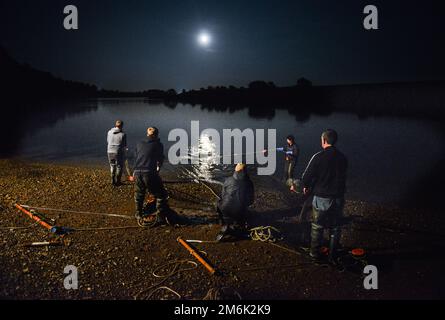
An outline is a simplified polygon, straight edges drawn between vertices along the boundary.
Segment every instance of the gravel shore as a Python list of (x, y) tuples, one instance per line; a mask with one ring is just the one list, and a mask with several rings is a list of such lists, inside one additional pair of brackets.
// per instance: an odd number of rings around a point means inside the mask
[[(175, 261), (197, 261), (176, 241), (179, 236), (185, 239), (214, 240), (219, 229), (213, 207), (215, 198), (207, 188), (195, 183), (174, 183), (174, 177), (164, 176), (170, 196), (170, 204), (175, 211), (189, 218), (191, 222), (183, 226), (159, 226), (151, 229), (138, 227), (134, 219), (133, 186), (129, 182), (117, 188), (110, 186), (108, 168), (34, 163), (16, 159), (0, 161), (0, 299), (145, 299), (178, 299), (176, 295), (164, 289), (152, 292), (160, 286), (166, 286), (175, 291), (184, 299), (203, 299), (211, 288), (229, 287), (245, 299), (430, 299), (445, 298), (443, 243), (445, 239), (445, 219), (442, 213), (424, 209), (403, 209), (393, 206), (371, 204), (359, 201), (347, 201), (345, 213), (350, 222), (345, 226), (342, 241), (345, 248), (365, 248), (367, 252), (367, 263), (376, 265), (379, 271), (379, 290), (367, 290), (363, 288), (363, 274), (353, 269), (342, 272), (335, 267), (310, 264), (308, 258), (300, 251), (302, 231), (307, 229), (308, 224), (298, 224), (293, 219), (302, 204), (301, 198), (288, 192), (283, 186), (268, 188), (261, 186), (256, 189), (256, 201), (250, 213), (250, 225), (274, 226), (281, 231), (284, 239), (277, 243), (280, 247), (265, 242), (246, 240), (233, 243), (203, 243), (194, 245), (220, 271), (220, 275), (210, 275), (203, 266), (185, 262), (177, 266), (188, 269), (164, 278), (155, 275), (171, 273)], [(29, 243), (52, 240), (55, 236), (11, 206), (15, 202), (36, 207), (62, 209), (66, 211), (37, 210), (59, 226), (80, 229), (64, 237), (65, 246), (27, 247)], [(79, 290), (65, 290), (63, 283), (65, 277), (64, 268), (68, 265), (76, 265), (79, 275)], [(123, 215), (129, 218), (68, 212), (66, 210)]]

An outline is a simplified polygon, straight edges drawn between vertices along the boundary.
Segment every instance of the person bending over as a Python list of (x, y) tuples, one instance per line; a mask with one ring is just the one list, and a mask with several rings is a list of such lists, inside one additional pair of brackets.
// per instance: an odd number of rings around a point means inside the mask
[(218, 201), (217, 210), (222, 226), (221, 230), (217, 237), (217, 241), (225, 241), (243, 238), (247, 235), (246, 230), (246, 217), (249, 206), (253, 204), (254, 200), (254, 187), (252, 182), (247, 173), (247, 168), (245, 164), (236, 165), (234, 174), (225, 180), (222, 191), (220, 200)]
[(147, 128), (147, 138), (137, 144), (135, 155), (134, 177), (135, 183), (135, 191), (134, 195), (136, 207), (135, 218), (140, 220), (145, 218), (144, 207), (144, 201), (147, 191), (156, 198), (156, 208), (158, 216), (169, 224), (173, 224), (177, 217), (168, 205), (168, 196), (159, 173), (164, 161), (164, 148), (162, 143), (160, 142), (158, 129), (154, 127)]

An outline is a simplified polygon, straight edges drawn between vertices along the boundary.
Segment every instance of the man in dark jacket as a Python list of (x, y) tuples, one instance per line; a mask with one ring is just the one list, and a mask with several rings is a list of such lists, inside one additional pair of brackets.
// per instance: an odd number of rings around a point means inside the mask
[(247, 208), (254, 203), (254, 186), (247, 173), (246, 164), (238, 164), (232, 177), (227, 178), (224, 183), (220, 199), (217, 206), (217, 209), (221, 223), (223, 226), (221, 231), (217, 238), (218, 241), (227, 240), (231, 238), (241, 238), (245, 233), (245, 229)]
[(320, 259), (320, 250), (323, 239), (323, 232), (326, 227), (330, 232), (330, 259), (334, 259), (338, 249), (341, 233), (340, 225), (343, 213), (344, 201), (344, 196), (346, 188), (346, 175), (348, 163), (346, 157), (335, 147), (338, 137), (336, 131), (329, 129), (322, 133), (321, 140), (321, 145), (323, 150), (315, 154), (310, 161), (303, 175), (302, 180), (305, 194), (313, 193), (313, 220), (311, 228), (311, 245), (310, 254), (313, 259)]
[(144, 218), (144, 202), (147, 191), (156, 198), (156, 208), (160, 217), (167, 220), (168, 223), (173, 222), (168, 220), (171, 218), (171, 211), (168, 206), (167, 199), (168, 195), (163, 185), (159, 172), (163, 164), (164, 158), (164, 151), (163, 144), (160, 142), (158, 129), (154, 127), (147, 128), (147, 139), (138, 143), (136, 147), (136, 156), (134, 169), (135, 189), (135, 195), (136, 211), (135, 216), (138, 220)]
[(124, 160), (125, 154), (127, 147), (126, 135), (123, 131), (124, 122), (118, 119), (115, 123), (115, 127), (109, 130), (107, 134), (107, 150), (110, 167), (112, 183), (113, 186), (117, 186), (121, 184), (122, 169), (124, 164)]
[(295, 169), (298, 159), (299, 153), (299, 149), (295, 142), (295, 136), (289, 135), (286, 140), (287, 144), (285, 147), (277, 148), (277, 151), (285, 153), (285, 157), (284, 178), (286, 183), (290, 188), (294, 179), (294, 173)]

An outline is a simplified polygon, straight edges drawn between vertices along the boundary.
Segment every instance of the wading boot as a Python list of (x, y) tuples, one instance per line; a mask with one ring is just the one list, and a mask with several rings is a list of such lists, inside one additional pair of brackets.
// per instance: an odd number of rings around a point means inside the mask
[(138, 220), (142, 218), (144, 214), (143, 208), (143, 204), (142, 204), (138, 201), (134, 204), (136, 205), (135, 218)]
[(316, 257), (320, 256), (320, 251), (323, 239), (323, 231), (324, 231), (323, 227), (315, 223), (311, 223), (311, 243), (310, 256), (312, 257)]
[(329, 249), (329, 253), (328, 260), (329, 258), (329, 263), (336, 267), (339, 271), (344, 271), (344, 266), (340, 263), (339, 254), (340, 244), (339, 244), (341, 233), (341, 229), (338, 227), (332, 229), (330, 235)]

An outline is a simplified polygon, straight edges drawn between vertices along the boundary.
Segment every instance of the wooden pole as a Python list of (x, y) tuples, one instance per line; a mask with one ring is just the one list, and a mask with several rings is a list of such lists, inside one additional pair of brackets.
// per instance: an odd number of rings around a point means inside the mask
[(207, 262), (201, 257), (197, 251), (192, 248), (189, 244), (180, 237), (178, 237), (177, 240), (180, 244), (186, 248), (190, 253), (192, 255), (202, 264), (204, 265), (204, 266), (212, 275), (215, 274), (216, 270)]
[(47, 229), (50, 230), (52, 230), (53, 226), (44, 221), (39, 217), (28, 210), (27, 210), (18, 204), (14, 204), (15, 207), (27, 215), (32, 219), (36, 221), (41, 225)]

